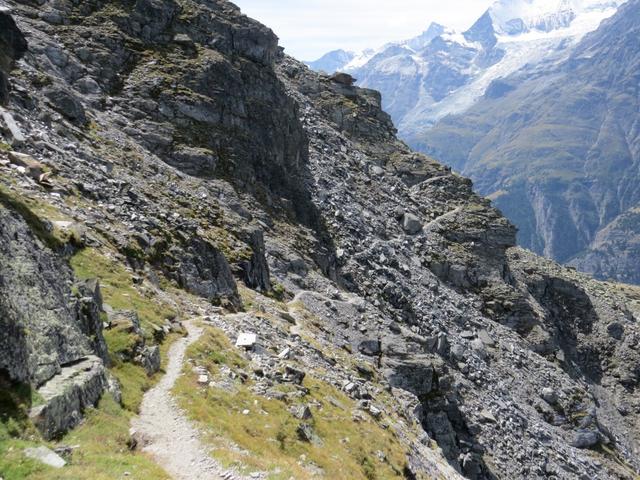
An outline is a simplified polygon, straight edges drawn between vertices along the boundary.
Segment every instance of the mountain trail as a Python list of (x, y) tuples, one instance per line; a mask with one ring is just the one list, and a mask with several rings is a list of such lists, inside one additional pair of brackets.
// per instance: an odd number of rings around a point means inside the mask
[(200, 338), (204, 330), (191, 322), (185, 322), (184, 325), (188, 332), (187, 336), (176, 341), (169, 350), (169, 360), (165, 375), (158, 384), (144, 395), (139, 416), (132, 421), (132, 427), (144, 441), (143, 451), (147, 453), (176, 480), (229, 480), (238, 478), (234, 473), (223, 470), (220, 466), (209, 454), (209, 449), (200, 441), (198, 429), (188, 419), (170, 393), (182, 371), (186, 349)]

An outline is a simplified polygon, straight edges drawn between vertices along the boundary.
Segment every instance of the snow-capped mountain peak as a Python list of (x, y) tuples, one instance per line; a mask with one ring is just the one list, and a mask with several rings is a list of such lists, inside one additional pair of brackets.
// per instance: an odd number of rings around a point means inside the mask
[(433, 22), (429, 25), (428, 29), (418, 36), (412, 39), (406, 41), (402, 43), (410, 48), (415, 51), (418, 51), (426, 47), (433, 39), (442, 34), (446, 32), (446, 27), (437, 23)]
[(336, 69), (354, 74), (360, 86), (381, 90), (384, 109), (391, 115), (402, 136), (409, 141), (415, 133), (427, 129), (444, 116), (465, 111), (484, 95), (495, 80), (507, 77), (523, 69), (556, 62), (567, 56), (586, 34), (597, 29), (603, 20), (613, 15), (626, 0), (497, 0), (464, 34), (433, 24), (421, 35), (411, 40), (387, 44), (377, 49), (349, 55)]
[(534, 31), (545, 32), (568, 28), (579, 16), (599, 12), (615, 11), (625, 0), (497, 0), (490, 8), (488, 12), (492, 20), (493, 26), (497, 35), (517, 35)]

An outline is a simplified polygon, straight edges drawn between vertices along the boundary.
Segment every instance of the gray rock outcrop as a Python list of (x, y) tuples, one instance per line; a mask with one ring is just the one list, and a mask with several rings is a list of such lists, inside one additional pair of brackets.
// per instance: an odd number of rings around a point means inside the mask
[[(60, 373), (64, 367), (85, 358), (94, 351), (87, 335), (92, 335), (96, 346), (104, 354), (104, 340), (102, 336), (102, 324), (88, 319), (99, 306), (93, 303), (93, 297), (87, 297), (83, 307), (76, 310), (71, 288), (73, 281), (69, 267), (34, 234), (24, 218), (9, 206), (6, 200), (0, 203), (0, 290), (0, 369), (4, 370), (12, 380), (41, 385)], [(78, 315), (84, 308), (92, 313)]]
[(63, 367), (59, 373), (36, 390), (42, 398), (44, 403), (31, 409), (30, 418), (46, 439), (55, 439), (79, 424), (86, 409), (95, 406), (102, 395), (107, 385), (107, 380), (103, 363), (100, 359), (94, 356), (89, 356), (76, 363)]
[(19, 30), (10, 14), (10, 10), (0, 6), (0, 105), (6, 103), (9, 93), (9, 75), (15, 61), (21, 58), (27, 52), (27, 43), (25, 38), (21, 31)]

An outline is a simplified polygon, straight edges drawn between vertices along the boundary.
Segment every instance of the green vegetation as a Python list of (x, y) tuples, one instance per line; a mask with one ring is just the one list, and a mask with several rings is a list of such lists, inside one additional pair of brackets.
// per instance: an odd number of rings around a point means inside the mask
[[(25, 448), (46, 444), (28, 419), (28, 410), (41, 400), (28, 386), (1, 385), (0, 392), (0, 476), (5, 480), (29, 479), (108, 480), (125, 477), (162, 479), (169, 478), (151, 459), (142, 454), (130, 451), (128, 444), (130, 419), (138, 411), (143, 395), (157, 380), (160, 375), (149, 378), (142, 367), (122, 360), (121, 352), (129, 350), (140, 340), (135, 333), (117, 327), (104, 332), (113, 362), (111, 372), (121, 384), (123, 406), (118, 405), (110, 394), (105, 394), (96, 409), (85, 413), (85, 422), (56, 443), (47, 444), (51, 449), (58, 445), (77, 445), (65, 468), (58, 470), (47, 467), (25, 457), (23, 453)], [(105, 301), (115, 308), (136, 310), (141, 320), (148, 328), (155, 324), (160, 324), (175, 312), (152, 295), (139, 292), (133, 285), (130, 275), (122, 264), (95, 249), (84, 249), (72, 256), (71, 263), (78, 278), (100, 278)], [(178, 336), (172, 333), (160, 348), (164, 359), (171, 342)]]
[(4, 379), (0, 378), (0, 442), (6, 441), (26, 433), (31, 434), (36, 433), (29, 421), (28, 416), (29, 409), (41, 402), (41, 398), (26, 384), (14, 384)]
[[(163, 325), (165, 320), (176, 315), (170, 306), (160, 301), (152, 291), (138, 289), (134, 286), (131, 275), (121, 263), (96, 249), (88, 248), (79, 251), (69, 260), (77, 277), (82, 279), (89, 278), (99, 278), (104, 301), (116, 310), (136, 310), (147, 341), (151, 340), (154, 327)], [(155, 378), (148, 378), (143, 368), (122, 360), (122, 353), (130, 352), (137, 343), (142, 341), (135, 332), (128, 331), (127, 326), (117, 326), (104, 332), (113, 363), (111, 371), (121, 384), (124, 407), (133, 412), (138, 411), (143, 395), (155, 383)], [(167, 347), (176, 336), (172, 336), (166, 343)]]
[[(370, 417), (357, 422), (351, 417), (356, 403), (334, 387), (316, 379), (306, 377), (303, 387), (310, 392), (295, 402), (266, 399), (251, 392), (251, 380), (238, 381), (229, 389), (199, 387), (190, 369), (195, 364), (203, 366), (215, 377), (223, 364), (239, 373), (248, 363), (230, 343), (222, 331), (210, 329), (186, 354), (192, 363), (186, 362), (185, 375), (178, 380), (174, 392), (181, 405), (195, 421), (199, 422), (207, 435), (207, 440), (214, 448), (214, 456), (225, 465), (233, 465), (248, 472), (257, 469), (271, 472), (270, 479), (312, 478), (314, 471), (322, 470), (326, 478), (373, 479), (401, 478), (406, 459), (406, 453), (390, 429), (384, 429)], [(288, 409), (299, 402), (312, 405), (313, 418), (304, 422), (311, 425), (319, 440), (317, 444), (300, 440), (297, 430), (301, 422)], [(275, 387), (284, 392), (298, 390), (295, 386), (285, 384)]]
[[(45, 442), (28, 419), (28, 411), (42, 400), (26, 385), (0, 385), (0, 477), (6, 480), (29, 479), (108, 480), (127, 477), (161, 479), (170, 478), (149, 458), (128, 448), (130, 418), (138, 412), (144, 394), (161, 376), (148, 377), (142, 367), (126, 361), (121, 353), (130, 351), (141, 338), (125, 326), (115, 327), (104, 332), (113, 364), (110, 372), (120, 381), (123, 406), (118, 405), (110, 394), (105, 394), (96, 409), (85, 412), (85, 422), (54, 444)], [(117, 309), (136, 310), (147, 335), (151, 336), (153, 325), (162, 325), (165, 319), (177, 315), (169, 306), (159, 300), (153, 291), (135, 287), (130, 274), (124, 265), (104, 251), (93, 249), (86, 249), (78, 251), (69, 261), (79, 279), (100, 278), (104, 301)], [(58, 445), (77, 445), (65, 468), (56, 470), (26, 458), (23, 452), (25, 448), (44, 445), (54, 448)], [(26, 213), (34, 215), (34, 223), (48, 208), (28, 199), (20, 202)], [(161, 346), (161, 353), (165, 362), (167, 350), (178, 334), (171, 334)], [(16, 204), (15, 197), (8, 197)]]
[[(59, 441), (60, 445), (77, 445), (67, 467), (61, 470), (57, 470), (47, 467), (24, 456), (23, 452), (25, 448), (47, 445), (28, 419), (28, 410), (42, 400), (28, 385), (9, 385), (6, 381), (2, 381), (0, 387), (0, 476), (5, 480), (32, 479), (36, 480), (45, 479), (91, 480), (122, 478), (125, 472), (130, 472), (133, 478), (146, 478), (163, 479), (169, 477), (149, 459), (142, 455), (130, 452), (128, 447), (130, 418), (134, 413), (129, 409), (119, 407), (108, 393), (104, 395), (97, 409), (86, 412), (86, 418), (82, 425)], [(135, 392), (141, 392), (140, 381), (150, 382), (141, 368), (128, 364), (128, 368), (137, 370), (124, 378), (132, 380), (128, 385), (123, 384), (123, 394), (133, 396)], [(58, 444), (50, 443), (48, 447), (53, 448)], [(135, 403), (136, 398), (128, 401)]]
[(231, 263), (235, 263), (250, 260), (253, 253), (251, 249), (245, 244), (241, 242), (230, 233), (229, 229), (214, 226), (206, 230), (203, 236), (206, 239), (210, 240), (215, 246), (227, 259)]
[(0, 439), (0, 475), (6, 480), (20, 480), (24, 479), (37, 480), (106, 480), (124, 478), (127, 471), (131, 478), (164, 480), (170, 478), (152, 460), (144, 455), (132, 452), (128, 448), (130, 418), (132, 414), (115, 403), (110, 395), (105, 395), (97, 409), (87, 412), (84, 423), (59, 441), (61, 445), (78, 446), (74, 451), (65, 468), (57, 470), (42, 465), (25, 457), (22, 452), (26, 448), (43, 444), (33, 437), (28, 440), (13, 439), (5, 441)]
[(32, 232), (44, 243), (49, 247), (53, 249), (57, 249), (68, 243), (78, 244), (80, 240), (77, 232), (70, 230), (62, 230), (51, 225), (48, 221), (64, 221), (68, 219), (61, 214), (56, 208), (48, 204), (33, 198), (23, 196), (16, 191), (0, 185), (0, 204), (18, 213), (25, 221), (29, 226)]
[(278, 283), (276, 283), (272, 285), (272, 292), (270, 292), (271, 296), (278, 301), (282, 302), (285, 299), (287, 292), (285, 288), (282, 284)]
[(153, 292), (148, 291), (142, 292), (134, 286), (131, 273), (126, 270), (122, 263), (94, 248), (87, 248), (77, 252), (70, 260), (71, 265), (77, 277), (81, 279), (99, 278), (104, 301), (115, 309), (128, 310), (135, 310), (138, 314), (143, 328), (148, 333), (153, 331), (153, 326), (163, 325), (165, 319), (175, 316), (175, 312), (166, 304), (158, 300)]

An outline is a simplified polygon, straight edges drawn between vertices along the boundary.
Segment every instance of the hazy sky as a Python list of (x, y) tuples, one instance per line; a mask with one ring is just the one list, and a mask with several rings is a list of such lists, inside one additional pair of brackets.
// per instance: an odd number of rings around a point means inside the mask
[(457, 29), (466, 29), (492, 4), (492, 0), (233, 0), (245, 13), (267, 25), (279, 36), (281, 45), (285, 47), (288, 53), (301, 60), (314, 60), (326, 52), (340, 48), (354, 50), (380, 46), (387, 42), (412, 38), (425, 30), (432, 21)]

